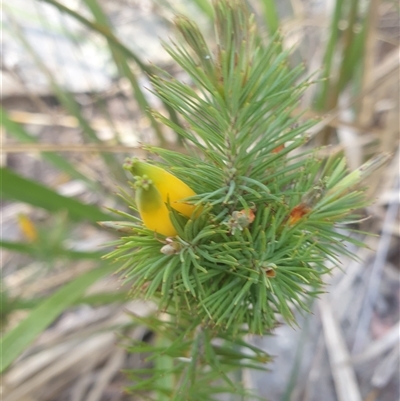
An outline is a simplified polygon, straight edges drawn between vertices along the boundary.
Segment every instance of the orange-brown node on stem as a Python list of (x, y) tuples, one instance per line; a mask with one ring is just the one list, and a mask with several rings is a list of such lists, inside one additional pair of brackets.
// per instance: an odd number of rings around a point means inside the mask
[(273, 263), (262, 262), (261, 264), (261, 268), (262, 268), (265, 274), (268, 278), (272, 278), (276, 277), (276, 268), (277, 266)]
[(293, 225), (295, 224), (302, 218), (312, 210), (304, 203), (300, 203), (299, 205), (295, 206), (292, 210), (289, 215), (288, 223), (289, 225)]
[(273, 148), (272, 153), (278, 153), (284, 149), (285, 149), (285, 145), (283, 144), (280, 145), (274, 149)]
[(252, 209), (248, 209), (246, 210), (244, 209), (240, 211), (234, 211), (232, 214), (232, 218), (233, 220), (239, 227), (241, 229), (248, 227), (254, 220), (255, 218), (255, 214), (253, 210)]
[(268, 278), (272, 278), (276, 277), (276, 272), (275, 270), (271, 268), (267, 268), (265, 271), (265, 273)]

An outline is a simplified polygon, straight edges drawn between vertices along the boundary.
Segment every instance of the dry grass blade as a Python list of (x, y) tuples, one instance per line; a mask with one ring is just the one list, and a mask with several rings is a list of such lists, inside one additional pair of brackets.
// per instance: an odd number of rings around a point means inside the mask
[[(71, 128), (79, 128), (80, 126), (79, 120), (75, 117), (70, 115), (57, 116), (41, 113), (35, 113), (16, 110), (12, 110), (8, 112), (10, 119), (17, 123), (24, 124), (47, 126), (59, 126)], [(109, 123), (107, 120), (100, 118), (94, 118), (89, 121), (93, 130), (100, 130), (109, 128)], [(132, 131), (132, 124), (115, 121), (114, 124), (115, 128), (119, 131)]]
[(350, 356), (342, 334), (339, 323), (334, 316), (330, 305), (326, 296), (319, 299), (319, 306), (325, 339), (326, 344), (329, 356), (331, 369), (335, 385), (338, 401), (362, 401), (362, 399), (354, 371), (350, 363)]
[(400, 81), (399, 83), (400, 76), (395, 78), (396, 80), (391, 88), (393, 92), (393, 98), (392, 109), (388, 113), (386, 119), (386, 130), (385, 135), (382, 136), (381, 147), (382, 151), (392, 151), (394, 144), (398, 142), (400, 135), (399, 113), (400, 111), (400, 95), (399, 91), (400, 85)]
[(398, 368), (400, 359), (399, 346), (397, 346), (393, 351), (387, 355), (377, 367), (372, 378), (371, 383), (375, 388), (382, 388), (387, 385), (394, 373), (398, 372)]
[[(359, 249), (357, 252), (357, 258), (359, 259), (349, 261), (349, 262), (344, 275), (344, 271), (340, 276), (339, 281), (336, 283), (334, 292), (331, 296), (335, 302), (335, 305), (347, 294), (352, 291), (351, 290), (354, 282), (358, 277), (360, 273), (364, 268), (366, 261), (374, 255), (378, 240), (374, 237), (368, 237), (365, 241), (365, 248)], [(342, 302), (343, 306), (346, 307), (346, 302)], [(339, 308), (335, 308), (335, 312), (341, 309)]]
[(140, 147), (120, 145), (106, 145), (90, 143), (83, 146), (76, 144), (64, 144), (42, 143), (30, 143), (28, 144), (3, 144), (1, 150), (2, 153), (19, 153), (42, 152), (77, 152), (81, 153), (100, 152), (123, 153), (135, 152), (136, 155), (141, 151)]
[[(4, 380), (4, 386), (7, 388), (17, 388), (25, 382), (32, 376), (45, 367), (51, 364), (56, 360), (60, 358), (61, 359), (68, 353), (73, 345), (71, 342), (65, 342), (28, 357), (20, 364), (18, 364), (5, 375)], [(76, 341), (72, 342), (76, 344)]]
[[(12, 0), (9, 6), (30, 46), (39, 54), (45, 71), (51, 70), (58, 84), (66, 82), (66, 95), (56, 84), (56, 93), (51, 92), (50, 84), (40, 85), (40, 68), (35, 68), (29, 53), (12, 45), (13, 36), (5, 35), (3, 78), (14, 78), (3, 100), (8, 117), (33, 138), (31, 144), (20, 138), (4, 123), (1, 132), (0, 164), (42, 182), (54, 184), (61, 194), (116, 208), (118, 200), (113, 198), (116, 184), (125, 187), (125, 174), (113, 178), (124, 155), (133, 154), (149, 158), (149, 152), (141, 148), (141, 142), (156, 146), (156, 137), (148, 120), (149, 108), (139, 108), (132, 86), (142, 92), (148, 83), (145, 72), (154, 71), (151, 63), (144, 65), (136, 55), (150, 60), (184, 83), (189, 78), (162, 56), (153, 61), (150, 51), (158, 40), (146, 32), (166, 25), (165, 15), (178, 5), (168, 0), (139, 0), (133, 1), (85, 0), (76, 5), (64, 0)], [(397, 153), (391, 165), (371, 175), (365, 183), (369, 188), (369, 199), (380, 198), (364, 211), (371, 218), (356, 227), (373, 235), (360, 239), (367, 247), (356, 251), (358, 260), (340, 259), (343, 270), (333, 269), (328, 294), (313, 305), (322, 312), (311, 317), (305, 344), (300, 346), (301, 363), (292, 363), (296, 350), (289, 352), (290, 343), (298, 343), (297, 335), (277, 332), (263, 339), (267, 345), (269, 338), (282, 337), (281, 343), (275, 340), (272, 353), (284, 362), (261, 376), (246, 368), (241, 378), (248, 390), (259, 391), (260, 399), (310, 401), (361, 401), (361, 393), (364, 401), (391, 401), (398, 398), (398, 378), (394, 377), (399, 365), (400, 324), (397, 305), (399, 291), (398, 270), (394, 263), (400, 236), (399, 216), (386, 224), (381, 223), (399, 205), (399, 186), (394, 185), (399, 176), (399, 157)], [(292, 113), (292, 117), (302, 115), (303, 121), (314, 119), (319, 123), (310, 129), (308, 147), (314, 147), (325, 128), (332, 134), (326, 146), (318, 150), (316, 156), (321, 159), (344, 151), (351, 171), (377, 153), (399, 152), (399, 77), (400, 55), (398, 8), (392, 1), (328, 0), (316, 2), (309, 0), (244, 0), (260, 16), (260, 3), (272, 3), (280, 13), (291, 5), (294, 16), (272, 20), (282, 33), (284, 49), (291, 49), (293, 66), (304, 62), (308, 77), (321, 68), (330, 17), (337, 3), (342, 3), (344, 8), (337, 25), (338, 37), (330, 78), (330, 89), (340, 91), (338, 102), (331, 107), (317, 110), (312, 101), (317, 83), (306, 90), (300, 104)], [(118, 288), (111, 284), (109, 280), (100, 280), (80, 301), (69, 308), (26, 349), (3, 376), (0, 391), (1, 401), (120, 401), (149, 399), (151, 395), (123, 394), (123, 387), (129, 387), (131, 378), (118, 372), (148, 367), (140, 353), (129, 355), (122, 349), (134, 339), (147, 340), (146, 328), (137, 326), (128, 313), (146, 316), (154, 311), (154, 305), (145, 305), (123, 298), (114, 304), (103, 295)], [(46, 264), (32, 253), (20, 255), (6, 249), (3, 253), (4, 283), (9, 298), (23, 301), (11, 311), (7, 326), (12, 327), (29, 312), (21, 306), (42, 302), (54, 290), (95, 267), (94, 260), (69, 260), (57, 255), (55, 269), (49, 271)], [(356, 46), (348, 66), (353, 75), (341, 89), (335, 88), (336, 79), (341, 73), (340, 65), (348, 31), (356, 36), (363, 27), (366, 12), (370, 15), (360, 47)], [(35, 222), (47, 220), (44, 213), (27, 204), (6, 204), (2, 211), (4, 233), (16, 233), (15, 216), (20, 212), (30, 215)], [(101, 231), (87, 231), (84, 225), (73, 225), (66, 241), (78, 249), (81, 242), (89, 250), (110, 239), (92, 241)], [(68, 161), (98, 187), (94, 190), (56, 164), (49, 166), (45, 163), (53, 157)], [(119, 75), (107, 60), (114, 50), (129, 64)], [(210, 0), (189, 0), (178, 7), (185, 14), (197, 3), (209, 15)], [(168, 148), (187, 154), (181, 143), (174, 143), (173, 131), (164, 126)], [(153, 109), (165, 116), (168, 110), (151, 96), (147, 100)], [(358, 17), (352, 23), (345, 8), (358, 3)], [(208, 23), (194, 6), (196, 21), (205, 30)], [(116, 161), (111, 169), (100, 159), (99, 154)], [(48, 13), (58, 5), (72, 7), (65, 12)], [(129, 83), (130, 70), (137, 75), (138, 82)], [(390, 232), (390, 241), (375, 234)], [(104, 296), (104, 303), (93, 302), (97, 295)], [(355, 345), (360, 349), (355, 355), (348, 351)], [(288, 379), (290, 369), (295, 372), (293, 381)], [(103, 18), (97, 4), (103, 8), (107, 23)], [(81, 52), (77, 59), (68, 50)], [(142, 38), (135, 47), (132, 38)], [(11, 23), (5, 20), (5, 34)], [(92, 131), (93, 137), (81, 136)], [(287, 381), (290, 389), (283, 393)], [(69, 74), (75, 85), (69, 85)], [(91, 3), (93, 14), (86, 6)]]
[(27, 298), (36, 296), (41, 293), (46, 291), (53, 290), (58, 287), (67, 283), (71, 280), (75, 278), (80, 274), (87, 272), (93, 269), (93, 263), (90, 262), (77, 263), (75, 268), (72, 268), (66, 271), (56, 272), (55, 274), (43, 277), (38, 281), (34, 280), (34, 275), (39, 273), (42, 268), (43, 270), (43, 265), (38, 263), (18, 271), (6, 277), (5, 282), (9, 290), (13, 296), (23, 296)]
[(360, 354), (353, 356), (352, 360), (354, 364), (361, 364), (366, 362), (375, 358), (396, 346), (396, 344), (400, 344), (400, 321), (390, 329), (385, 335), (371, 343), (365, 351)]
[[(377, 297), (379, 293), (379, 282), (380, 284), (383, 269), (388, 256), (393, 229), (393, 222), (396, 221), (396, 217), (399, 209), (399, 203), (397, 201), (390, 204), (386, 212), (385, 218), (383, 223), (382, 232), (368, 284), (363, 309), (362, 309), (355, 335), (353, 354), (361, 351), (365, 345), (367, 332), (366, 329), (370, 322), (374, 305), (375, 305)], [(393, 184), (394, 188), (398, 191), (400, 186), (399, 175), (397, 175)]]
[[(362, 86), (363, 90), (369, 87), (374, 82), (374, 78), (372, 74), (373, 70), (374, 60), (376, 54), (375, 49), (377, 41), (376, 38), (376, 31), (379, 15), (379, 0), (371, 0), (369, 5), (368, 16), (367, 16), (369, 28), (367, 34), (365, 46), (364, 63), (364, 71), (362, 79)], [(368, 93), (362, 100), (362, 106), (361, 111), (358, 116), (359, 121), (361, 125), (367, 125), (374, 114), (374, 100)]]
[(373, 73), (373, 78), (374, 76), (373, 82), (364, 90), (369, 91), (376, 87), (377, 83), (376, 81), (380, 81), (379, 83), (380, 85), (385, 78), (386, 77), (390, 76), (399, 69), (400, 61), (400, 46), (399, 46), (388, 54), (382, 62), (375, 67)]
[[(11, 368), (3, 377), (3, 396), (2, 401), (20, 401), (27, 395), (38, 397), (39, 400), (46, 399), (58, 399), (50, 397), (52, 392), (56, 394), (67, 387), (74, 386), (70, 391), (70, 401), (78, 401), (98, 400), (100, 395), (104, 395), (104, 391), (121, 368), (125, 361), (126, 350), (116, 347), (117, 335), (113, 332), (131, 323), (131, 319), (125, 311), (134, 310), (141, 316), (147, 315), (153, 311), (153, 306), (142, 302), (130, 302), (121, 306), (108, 306), (101, 309), (95, 309), (67, 314), (52, 328), (47, 330), (29, 350)], [(143, 327), (135, 327), (129, 334), (129, 338), (142, 339), (146, 331)], [(98, 370), (99, 364), (105, 364)], [(91, 388), (88, 395), (88, 388)]]
[(119, 348), (110, 356), (104, 367), (101, 372), (97, 378), (96, 382), (87, 397), (85, 401), (99, 401), (102, 396), (104, 391), (111, 381), (114, 376), (121, 368), (123, 364), (126, 354), (125, 349)]
[(326, 117), (325, 117), (308, 131), (308, 135), (312, 137), (319, 133), (324, 128), (328, 126), (341, 115), (343, 111), (349, 109), (354, 104), (358, 102), (374, 91), (380, 88), (383, 83), (390, 79), (396, 74), (398, 75), (398, 71), (400, 64), (399, 51), (400, 53), (400, 47), (399, 47), (393, 51), (378, 65), (374, 69), (371, 73), (373, 78), (360, 94), (351, 98), (347, 101), (346, 101), (338, 107), (332, 109)]
[(71, 401), (84, 401), (88, 388), (92, 385), (94, 372), (93, 371), (96, 366), (96, 360), (90, 359), (85, 365), (82, 370), (80, 376), (77, 380), (71, 391), (69, 399)]
[(42, 370), (36, 375), (19, 386), (9, 393), (4, 395), (3, 401), (18, 401), (20, 398), (33, 392), (55, 377), (69, 368), (71, 368), (80, 364), (88, 358), (97, 358), (99, 361), (105, 358), (112, 349), (115, 339), (114, 333), (109, 332), (99, 334), (85, 341), (84, 341), (67, 355), (45, 369)]

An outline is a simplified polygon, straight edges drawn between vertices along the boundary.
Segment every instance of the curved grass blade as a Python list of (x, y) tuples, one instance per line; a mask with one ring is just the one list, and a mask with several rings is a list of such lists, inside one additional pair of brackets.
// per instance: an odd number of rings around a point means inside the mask
[(101, 278), (113, 272), (116, 267), (107, 265), (95, 269), (79, 277), (73, 281), (67, 284), (55, 293), (44, 300), (33, 310), (28, 317), (12, 330), (8, 332), (0, 342), (0, 348), (2, 351), (2, 357), (0, 363), (0, 373), (4, 371), (37, 337), (43, 331), (65, 310), (83, 296), (88, 287)]
[[(95, 22), (91, 21), (80, 14), (55, 0), (41, 0), (41, 1), (52, 5), (57, 8), (60, 12), (63, 12), (73, 17), (91, 30), (101, 34), (108, 42), (111, 51), (119, 53), (117, 66), (121, 69), (120, 63), (126, 64), (122, 70), (123, 74), (130, 80), (136, 94), (140, 96), (140, 100), (142, 104), (139, 103), (142, 108), (148, 116), (153, 124), (158, 124), (156, 120), (151, 116), (147, 105), (147, 109), (143, 108), (147, 102), (144, 96), (139, 94), (140, 88), (135, 82), (136, 80), (125, 59), (132, 59), (146, 75), (151, 75), (155, 72), (152, 66), (146, 64), (130, 49), (123, 44), (114, 34), (110, 28), (107, 20), (100, 22), (99, 18), (101, 13), (104, 15), (103, 11), (97, 7), (93, 1), (89, 2), (96, 7), (97, 20)], [(167, 110), (172, 121), (181, 127), (181, 124), (174, 109), (172, 109), (167, 103), (163, 103)], [(125, 74), (129, 71), (126, 68), (130, 70), (129, 76)], [(91, 10), (94, 14), (95, 7)]]
[(70, 218), (77, 220), (88, 220), (94, 222), (105, 220), (110, 220), (111, 216), (92, 205), (84, 204), (79, 201), (72, 198), (66, 197), (59, 194), (53, 190), (41, 184), (23, 177), (6, 168), (0, 168), (1, 187), (2, 195), (6, 198), (17, 200), (23, 202), (39, 207), (43, 208), (51, 212), (62, 211), (67, 211)]

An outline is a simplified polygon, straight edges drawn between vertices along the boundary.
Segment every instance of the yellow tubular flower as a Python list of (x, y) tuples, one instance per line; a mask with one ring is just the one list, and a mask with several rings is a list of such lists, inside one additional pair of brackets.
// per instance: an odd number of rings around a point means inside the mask
[(169, 236), (176, 235), (176, 231), (173, 227), (169, 217), (169, 212), (166, 206), (166, 202), (173, 208), (185, 216), (190, 217), (196, 207), (181, 200), (197, 194), (186, 184), (175, 176), (160, 168), (138, 160), (134, 158), (126, 162), (125, 168), (130, 171), (136, 180), (136, 200), (141, 216), (146, 227), (159, 233)]
[(166, 236), (175, 236), (177, 233), (169, 218), (169, 211), (160, 194), (160, 193), (154, 185), (152, 181), (145, 176), (141, 177), (137, 177), (135, 185), (136, 194), (135, 198), (138, 209), (143, 221), (144, 225), (149, 229)]
[(187, 185), (182, 181), (162, 168), (140, 161), (134, 158), (125, 164), (126, 168), (131, 172), (133, 176), (139, 176), (143, 177), (145, 175), (151, 180), (159, 192), (164, 202), (165, 203), (169, 202), (170, 206), (189, 218), (196, 206), (181, 201), (184, 199), (196, 195), (196, 193)]

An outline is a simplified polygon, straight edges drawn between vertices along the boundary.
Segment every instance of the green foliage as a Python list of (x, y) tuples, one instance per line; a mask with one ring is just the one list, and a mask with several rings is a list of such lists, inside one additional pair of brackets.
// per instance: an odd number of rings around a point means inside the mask
[[(340, 94), (353, 79), (357, 85), (356, 74), (362, 70), (362, 66), (366, 35), (370, 21), (362, 11), (358, 0), (352, 0), (347, 2), (342, 0), (337, 0), (332, 15), (329, 37), (324, 54), (323, 71), (321, 77), (323, 79), (320, 84), (319, 91), (315, 103), (316, 110), (325, 111), (332, 109), (336, 107)], [(346, 24), (345, 28), (341, 29), (340, 24), (344, 22)]]
[(262, 0), (261, 2), (263, 6), (265, 20), (269, 31), (272, 35), (276, 33), (278, 31), (280, 22), (276, 4), (274, 0)]
[[(43, 153), (43, 159), (51, 163), (57, 168), (66, 173), (72, 178), (83, 180), (86, 183), (94, 189), (99, 187), (87, 177), (76, 169), (75, 166), (63, 157), (57, 154), (53, 153)], [(37, 142), (36, 138), (32, 135), (25, 131), (22, 125), (16, 123), (10, 119), (7, 112), (0, 106), (0, 120), (3, 126), (11, 136), (19, 140), (20, 142), (33, 143)]]
[[(93, 15), (95, 20), (93, 21), (85, 17), (81, 14), (64, 5), (55, 0), (39, 0), (54, 6), (60, 11), (71, 16), (88, 28), (93, 32), (96, 32), (104, 37), (107, 41), (110, 52), (121, 77), (126, 77), (132, 88), (134, 97), (142, 111), (149, 119), (156, 135), (158, 137), (160, 144), (165, 144), (165, 138), (160, 126), (150, 113), (150, 108), (141, 88), (138, 83), (138, 80), (128, 62), (132, 60), (140, 69), (143, 73), (150, 74), (153, 70), (152, 66), (147, 65), (144, 61), (130, 49), (121, 42), (115, 35), (106, 16), (98, 2), (95, 0), (84, 0)], [(179, 124), (175, 111), (166, 105), (170, 117), (175, 123)], [(81, 121), (82, 117), (81, 115), (80, 123), (85, 127), (85, 121)]]
[[(187, 220), (171, 209), (171, 218), (179, 234), (174, 240), (179, 251), (172, 255), (161, 255), (160, 250), (165, 239), (136, 224), (129, 224), (132, 234), (121, 239), (121, 244), (108, 256), (124, 262), (125, 279), (132, 281), (135, 293), (142, 289), (147, 298), (157, 297), (162, 308), (172, 307), (177, 315), (188, 312), (199, 317), (203, 325), (238, 331), (245, 323), (250, 333), (261, 334), (275, 326), (277, 312), (288, 321), (293, 322), (292, 306), (307, 310), (303, 297), (314, 293), (321, 283), (320, 275), (327, 272), (325, 265), (327, 257), (335, 261), (335, 253), (344, 251), (346, 238), (334, 227), (337, 222), (345, 223), (350, 210), (364, 205), (362, 192), (345, 192), (337, 187), (346, 174), (345, 165), (339, 160), (328, 164), (311, 153), (292, 156), (291, 151), (305, 142), (305, 131), (313, 124), (309, 122), (294, 126), (298, 118), (290, 116), (308, 82), (296, 84), (302, 69), (290, 70), (287, 64), (288, 54), (279, 52), (280, 44), (277, 38), (265, 46), (258, 43), (253, 19), (240, 2), (218, 2), (215, 9), (218, 50), (213, 55), (195, 24), (180, 15), (175, 22), (188, 46), (167, 47), (168, 52), (190, 75), (194, 83), (194, 88), (169, 77), (153, 76), (156, 93), (178, 111), (190, 126), (182, 135), (198, 149), (199, 154), (184, 157), (169, 151), (154, 149), (155, 153), (164, 158), (171, 170), (198, 193), (191, 201), (203, 207)], [(171, 121), (159, 116), (168, 125), (175, 127)]]
[[(44, 224), (34, 224), (28, 219), (26, 222), (24, 217), (19, 216), (19, 222), (20, 228), (26, 238), (24, 242), (1, 240), (0, 245), (1, 247), (11, 251), (20, 253), (31, 256), (37, 260), (44, 262), (44, 266), (52, 266), (57, 259), (72, 260), (99, 260), (104, 254), (106, 250), (96, 251), (77, 251), (66, 248), (65, 243), (71, 236), (72, 226), (67, 213), (61, 213), (59, 214), (53, 214), (51, 221)], [(87, 217), (83, 214), (82, 218), (85, 219)]]
[[(138, 382), (131, 387), (131, 392), (157, 390), (156, 400), (214, 400), (219, 392), (245, 394), (232, 375), (243, 367), (262, 368), (269, 359), (265, 353), (247, 344), (243, 339), (246, 333), (266, 334), (273, 328), (279, 315), (294, 325), (293, 309), (307, 310), (310, 298), (322, 291), (322, 275), (327, 272), (326, 260), (337, 264), (337, 254), (347, 253), (346, 242), (357, 242), (340, 231), (340, 225), (355, 221), (354, 211), (365, 204), (362, 191), (357, 189), (357, 184), (384, 160), (379, 157), (348, 176), (341, 158), (321, 159), (317, 152), (299, 153), (298, 147), (307, 141), (306, 131), (314, 124), (292, 116), (299, 99), (311, 81), (298, 82), (304, 72), (301, 66), (289, 68), (289, 52), (283, 52), (279, 32), (280, 25), (275, 1), (260, 0), (271, 39), (266, 43), (260, 38), (254, 21), (241, 1), (215, 1), (213, 12), (207, 0), (192, 0), (211, 19), (215, 19), (217, 47), (211, 49), (194, 22), (181, 15), (174, 21), (185, 43), (166, 47), (170, 55), (190, 76), (191, 84), (184, 84), (163, 71), (145, 63), (114, 34), (110, 23), (96, 0), (84, 1), (92, 17), (88, 17), (54, 0), (42, 0), (75, 19), (91, 31), (105, 38), (120, 76), (128, 79), (139, 107), (150, 121), (160, 143), (164, 143), (161, 123), (173, 129), (187, 146), (188, 155), (149, 146), (143, 147), (162, 161), (160, 165), (185, 181), (198, 195), (190, 200), (200, 206), (189, 220), (171, 210), (171, 218), (179, 234), (171, 241), (144, 228), (139, 219), (124, 212), (117, 213), (129, 222), (107, 222), (102, 225), (116, 229), (123, 235), (107, 258), (115, 259), (127, 282), (132, 283), (132, 294), (155, 300), (166, 315), (136, 319), (157, 333), (157, 344), (137, 343), (130, 348), (132, 352), (153, 352), (154, 368), (130, 373)], [(362, 68), (362, 58), (369, 21), (360, 11), (358, 0), (347, 2), (337, 0), (333, 16), (315, 108), (322, 111), (335, 107), (341, 93)], [(82, 297), (86, 275), (47, 298), (31, 300), (11, 300), (3, 293), (2, 319), (15, 308), (34, 308), (28, 319), (7, 335), (3, 343), (3, 368), (11, 363), (63, 310), (79, 302), (102, 303), (123, 299), (126, 293), (106, 294), (88, 299)], [(110, 219), (110, 215), (97, 208), (63, 196), (32, 180), (28, 180), (6, 169), (1, 169), (2, 189), (5, 197), (43, 208), (52, 213), (67, 210), (71, 219), (92, 221)], [(77, 119), (86, 142), (99, 143), (98, 136), (72, 95), (63, 89), (17, 27), (15, 33), (49, 81), (56, 96), (66, 111)], [(3, 241), (2, 247), (39, 258), (96, 259), (103, 252), (76, 252), (57, 246)], [(154, 90), (163, 102), (168, 114), (150, 110), (130, 63), (135, 64), (140, 72), (151, 75)], [(62, 156), (54, 153), (41, 153), (42, 158), (73, 178), (83, 180), (93, 189), (103, 189)], [(2, 124), (10, 135), (22, 142), (35, 142), (35, 138), (2, 111)], [(101, 153), (109, 173), (121, 180), (126, 178), (112, 155)], [(135, 211), (132, 195), (125, 193), (121, 195)], [(167, 244), (175, 253), (166, 255), (160, 251)], [(340, 19), (348, 22), (347, 29), (339, 30)], [(113, 264), (106, 272), (117, 269)]]
[(187, 313), (184, 318), (177, 321), (176, 316), (172, 315), (166, 320), (160, 320), (155, 317), (141, 318), (137, 317), (138, 321), (152, 329), (160, 340), (153, 346), (145, 342), (136, 342), (129, 348), (129, 352), (142, 353), (151, 352), (150, 360), (155, 360), (155, 369), (139, 369), (128, 373), (134, 384), (128, 389), (134, 394), (150, 389), (157, 391), (159, 395), (158, 400), (216, 400), (217, 394), (234, 392), (238, 395), (244, 396), (248, 393), (242, 388), (241, 384), (232, 379), (231, 373), (244, 368), (266, 370), (265, 365), (271, 358), (262, 350), (247, 343), (238, 337), (233, 339), (231, 333), (219, 332), (201, 328), (199, 321), (193, 320), (192, 316)]
[(47, 327), (65, 310), (76, 302), (84, 293), (89, 286), (99, 279), (112, 272), (112, 266), (103, 266), (82, 275), (62, 288), (42, 302), (34, 309), (31, 312), (27, 318), (20, 323), (12, 330), (6, 333), (0, 343), (0, 347), (2, 351), (2, 355), (0, 369), (0, 373), (6, 369), (16, 357), (20, 355), (35, 339), (43, 330)]
[[(194, 400), (211, 399), (218, 391), (238, 393), (238, 388), (229, 377), (230, 369), (242, 367), (243, 354), (237, 366), (231, 359), (220, 360), (210, 339), (221, 338), (226, 349), (234, 349), (244, 332), (263, 335), (276, 326), (279, 315), (291, 324), (295, 323), (293, 309), (308, 311), (308, 300), (324, 290), (321, 276), (328, 273), (327, 260), (339, 265), (337, 254), (348, 253), (345, 243), (356, 241), (340, 230), (340, 226), (357, 218), (353, 211), (365, 205), (363, 192), (356, 186), (381, 159), (376, 160), (347, 176), (345, 161), (340, 156), (325, 160), (319, 157), (317, 151), (301, 153), (295, 150), (307, 141), (306, 131), (314, 124), (292, 116), (301, 95), (310, 84), (308, 80), (298, 83), (303, 67), (291, 69), (288, 64), (288, 52), (282, 52), (279, 36), (275, 36), (265, 45), (258, 36), (254, 21), (243, 2), (238, 0), (214, 1), (216, 41), (216, 50), (211, 50), (196, 24), (184, 16), (176, 17), (175, 24), (185, 44), (165, 45), (166, 50), (191, 78), (192, 84), (180, 82), (161, 70), (151, 78), (156, 94), (185, 119), (184, 129), (158, 112), (153, 114), (183, 137), (188, 148), (188, 155), (151, 147), (145, 148), (163, 160), (162, 166), (187, 183), (198, 194), (188, 200), (198, 206), (189, 220), (170, 208), (170, 216), (178, 235), (170, 239), (156, 234), (136, 221), (113, 223), (126, 233), (107, 257), (119, 262), (126, 282), (131, 282), (133, 295), (155, 300), (168, 317), (166, 324), (159, 320), (144, 322), (156, 331), (165, 326), (161, 334), (169, 339), (170, 345), (149, 348), (157, 355), (175, 357), (174, 362), (161, 371), (154, 369), (151, 377), (132, 388), (157, 390), (172, 400)], [(157, 377), (171, 375), (178, 379), (169, 388), (157, 387)], [(214, 382), (215, 374), (227, 387), (216, 385), (211, 389), (204, 384)], [(128, 194), (123, 194), (131, 207), (135, 207)], [(146, 346), (142, 344), (132, 350), (138, 351)], [(251, 356), (252, 366), (256, 367), (255, 359)], [(135, 373), (149, 374), (147, 370)]]
[[(102, 256), (104, 252), (100, 251), (85, 252), (83, 251), (75, 251), (67, 249), (64, 249), (61, 245), (55, 248), (53, 247), (49, 249), (48, 244), (37, 243), (33, 244), (22, 242), (8, 241), (2, 240), (0, 243), (1, 247), (11, 251), (29, 255), (39, 259), (46, 259), (54, 257), (55, 258), (64, 258), (73, 260), (98, 259)], [(44, 246), (42, 249), (42, 244)]]
[(111, 216), (92, 205), (84, 204), (77, 200), (60, 195), (51, 189), (35, 181), (27, 179), (17, 174), (6, 168), (1, 168), (0, 170), (2, 193), (5, 198), (21, 201), (53, 212), (62, 211), (67, 211), (71, 219), (80, 220), (88, 220), (94, 222), (107, 219)]

